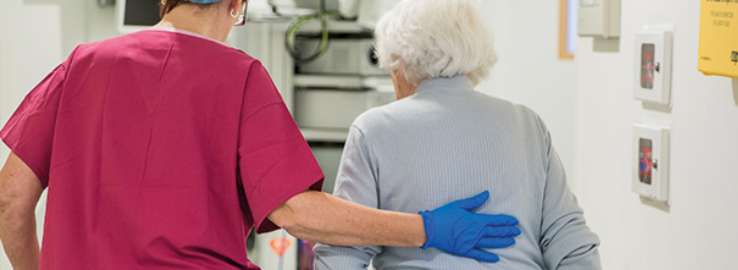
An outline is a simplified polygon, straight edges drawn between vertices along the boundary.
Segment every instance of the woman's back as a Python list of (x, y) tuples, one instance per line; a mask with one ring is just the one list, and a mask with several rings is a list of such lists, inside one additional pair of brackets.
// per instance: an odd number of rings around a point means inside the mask
[[(245, 129), (246, 125), (260, 126), (254, 121), (267, 121), (294, 124), (263, 67), (254, 59), (242, 52), (206, 38), (167, 30), (149, 30), (78, 47), (69, 59), (31, 93), (2, 134), (15, 153), (29, 161), (49, 189), (48, 205), (41, 260), (41, 269), (254, 269), (246, 258), (245, 233), (267, 217), (262, 203), (275, 195), (256, 191), (252, 175), (268, 178), (259, 164), (273, 169), (269, 158), (254, 156), (240, 158), (239, 148), (249, 150), (267, 145), (264, 141), (301, 141), (300, 133), (269, 130), (273, 125)], [(243, 181), (251, 207), (241, 209), (237, 181)], [(290, 146), (309, 154), (308, 147)], [(263, 229), (274, 229), (273, 225), (265, 221)]]
[[(471, 84), (464, 76), (447, 79), (434, 79), (421, 84), (416, 95), (366, 113), (355, 122), (344, 156), (336, 187), (336, 195), (373, 207), (406, 212), (416, 212), (439, 205), (451, 199), (470, 195), (479, 190), (492, 190), (492, 201), (482, 208), (482, 213), (509, 213), (519, 218), (523, 232), (512, 249), (493, 250), (503, 259), (497, 264), (482, 264), (476, 261), (452, 256), (431, 250), (374, 247), (370, 248), (345, 249), (322, 246), (317, 249), (319, 256), (318, 265), (330, 266), (318, 269), (351, 269), (352, 254), (373, 255), (376, 269), (547, 269), (543, 251), (544, 231), (554, 223), (551, 219), (581, 217), (581, 213), (567, 189), (562, 175), (556, 182), (549, 181), (551, 171), (549, 167), (550, 142), (547, 132), (537, 116), (528, 109), (473, 91)], [(554, 195), (568, 197), (562, 202), (552, 202), (546, 196), (552, 191)], [(582, 237), (590, 237), (587, 230)], [(328, 256), (338, 254), (345, 256)]]

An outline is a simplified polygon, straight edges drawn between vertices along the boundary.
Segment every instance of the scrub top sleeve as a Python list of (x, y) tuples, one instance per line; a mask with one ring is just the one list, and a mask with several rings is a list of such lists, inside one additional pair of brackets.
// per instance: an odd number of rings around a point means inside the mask
[(282, 205), (293, 196), (310, 190), (319, 191), (322, 186), (323, 174), (309, 147), (266, 71), (261, 65), (257, 64), (252, 69), (247, 84), (243, 111), (247, 112), (242, 116), (239, 143), (239, 168), (250, 213), (255, 227), (260, 234), (278, 229), (273, 223), (268, 220), (268, 215)]
[(13, 153), (26, 163), (36, 175), (45, 189), (48, 185), (53, 141), (58, 108), (62, 89), (67, 70), (67, 66), (63, 64), (59, 66), (42, 81), (27, 95), (19, 107), (0, 132), (0, 137)]

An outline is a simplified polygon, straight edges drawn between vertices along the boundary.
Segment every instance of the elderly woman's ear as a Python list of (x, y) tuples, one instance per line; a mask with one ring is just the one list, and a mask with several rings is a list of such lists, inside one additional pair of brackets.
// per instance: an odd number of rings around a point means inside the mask
[(405, 70), (405, 66), (401, 61), (396, 68), (391, 71), (391, 75), (394, 87), (395, 87), (395, 93), (398, 100), (405, 98), (414, 94), (417, 88), (417, 84), (410, 83), (406, 75)]

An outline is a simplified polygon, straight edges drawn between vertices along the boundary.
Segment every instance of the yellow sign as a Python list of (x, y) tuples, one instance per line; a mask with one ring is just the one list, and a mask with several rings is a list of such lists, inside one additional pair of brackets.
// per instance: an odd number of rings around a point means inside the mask
[(701, 26), (699, 56), (699, 70), (708, 75), (719, 75), (738, 78), (738, 0), (701, 0)]

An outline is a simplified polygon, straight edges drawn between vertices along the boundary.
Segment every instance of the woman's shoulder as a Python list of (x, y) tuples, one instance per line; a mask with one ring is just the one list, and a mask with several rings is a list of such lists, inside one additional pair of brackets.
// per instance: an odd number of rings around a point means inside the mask
[(513, 118), (517, 121), (530, 122), (542, 122), (538, 113), (530, 107), (526, 105), (517, 103), (485, 93), (480, 92), (476, 92), (475, 101), (480, 102), (480, 105), (490, 111), (489, 113), (499, 116), (505, 116)]
[(353, 129), (357, 129), (363, 133), (374, 130), (380, 129), (384, 126), (387, 121), (387, 113), (382, 105), (382, 107), (378, 107), (372, 108), (363, 113), (356, 118), (352, 124)]

